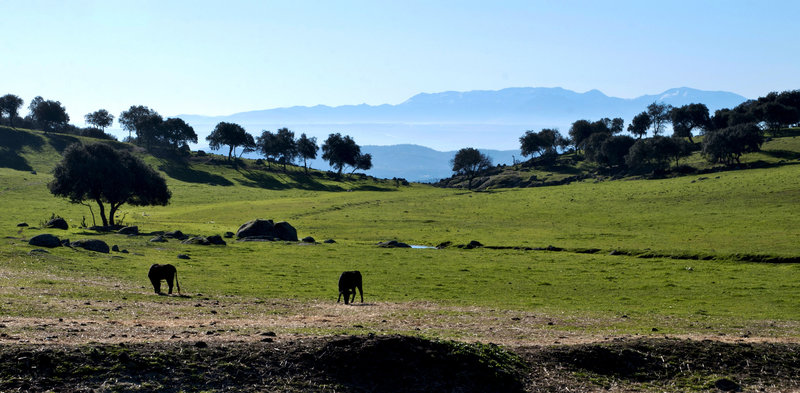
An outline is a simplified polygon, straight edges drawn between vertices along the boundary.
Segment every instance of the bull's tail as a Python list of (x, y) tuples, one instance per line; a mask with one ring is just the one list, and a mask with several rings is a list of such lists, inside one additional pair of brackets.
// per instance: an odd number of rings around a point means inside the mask
[(175, 274), (175, 281), (177, 289), (178, 294), (180, 295), (181, 293), (180, 284), (179, 286), (178, 278), (178, 274), (176, 269)]

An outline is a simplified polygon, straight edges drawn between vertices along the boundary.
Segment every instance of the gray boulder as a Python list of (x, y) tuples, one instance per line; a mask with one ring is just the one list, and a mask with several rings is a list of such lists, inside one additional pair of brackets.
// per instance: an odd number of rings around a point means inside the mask
[(75, 248), (79, 247), (87, 250), (92, 251), (103, 253), (109, 253), (110, 251), (108, 244), (101, 240), (93, 239), (82, 239), (70, 243), (71, 247)]
[(29, 225), (27, 223), (23, 222), (18, 224), (17, 223), (17, 227), (28, 227)]
[(163, 236), (159, 235), (157, 235), (149, 240), (149, 242), (167, 242), (167, 241)]
[(309, 236), (302, 238), (302, 242), (309, 243), (315, 243), (315, 239), (313, 237)]
[(122, 228), (117, 231), (118, 234), (131, 235), (138, 235), (139, 233), (138, 226), (128, 226)]
[(221, 236), (217, 235), (213, 235), (206, 238), (209, 243), (215, 245), (226, 245), (227, 243), (223, 240)]
[(186, 260), (190, 259), (190, 256), (186, 254), (178, 254), (177, 257), (179, 259), (186, 259)]
[(276, 237), (275, 225), (273, 221), (271, 220), (256, 219), (248, 222), (240, 226), (236, 234), (237, 238), (256, 237)]
[(65, 219), (58, 217), (59, 218), (54, 218), (48, 221), (45, 226), (47, 228), (54, 228), (59, 229), (66, 230), (70, 227), (69, 226)]
[(61, 246), (61, 242), (58, 237), (50, 234), (40, 234), (30, 239), (29, 242), (30, 245), (40, 247), (45, 247), (52, 248)]
[(337, 242), (333, 239), (327, 239), (323, 241), (323, 243), (328, 244), (333, 244)]
[(111, 247), (111, 251), (118, 252), (121, 250), (119, 248), (118, 245), (114, 245)]
[(226, 238), (232, 238), (235, 234), (232, 232), (229, 231), (224, 234), (225, 239)]
[(275, 230), (276, 236), (282, 240), (287, 241), (298, 241), (297, 233), (296, 229), (289, 224), (290, 223), (283, 221), (285, 222), (279, 222), (275, 224)]

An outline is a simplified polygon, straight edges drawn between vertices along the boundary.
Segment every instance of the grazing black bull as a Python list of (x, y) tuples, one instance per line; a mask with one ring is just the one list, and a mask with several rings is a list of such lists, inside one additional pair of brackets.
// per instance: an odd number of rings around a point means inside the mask
[(148, 276), (153, 286), (155, 293), (161, 294), (161, 280), (166, 280), (170, 294), (172, 294), (173, 288), (173, 276), (177, 287), (178, 292), (180, 295), (180, 287), (178, 281), (176, 268), (170, 264), (152, 264), (149, 270)]
[[(342, 295), (344, 295), (344, 301), (346, 305), (352, 302), (354, 302), (357, 288), (360, 294), (362, 304), (363, 302), (362, 275), (359, 271), (345, 271), (340, 276), (338, 284), (339, 292), (339, 297), (337, 300), (337, 304), (341, 299)], [(350, 298), (351, 294), (353, 298)]]

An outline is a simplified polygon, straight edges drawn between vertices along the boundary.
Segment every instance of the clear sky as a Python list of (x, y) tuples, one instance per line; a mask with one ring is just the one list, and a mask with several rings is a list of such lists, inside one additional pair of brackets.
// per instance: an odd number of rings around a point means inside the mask
[(800, 1), (701, 1), (437, 1), (433, 0), (361, 1), (280, 1), (74, 0), (66, 1), (0, 0), (0, 95), (12, 92), (25, 100), (23, 116), (31, 99), (38, 95), (63, 102), (74, 124), (82, 125), (84, 114), (104, 107), (116, 116), (131, 105), (147, 105), (167, 117), (182, 114), (225, 115), (243, 111), (300, 105), (397, 104), (420, 92), (459, 91), (513, 87), (561, 87), (581, 92), (596, 88), (611, 96), (629, 98), (684, 86), (707, 90), (727, 90), (753, 99), (772, 91), (800, 88), (800, 41), (797, 26)]

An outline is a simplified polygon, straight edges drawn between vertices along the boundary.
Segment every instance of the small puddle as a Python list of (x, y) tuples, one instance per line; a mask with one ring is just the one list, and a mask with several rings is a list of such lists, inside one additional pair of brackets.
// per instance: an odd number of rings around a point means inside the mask
[(422, 245), (410, 245), (411, 248), (416, 249), (434, 249), (437, 247)]

